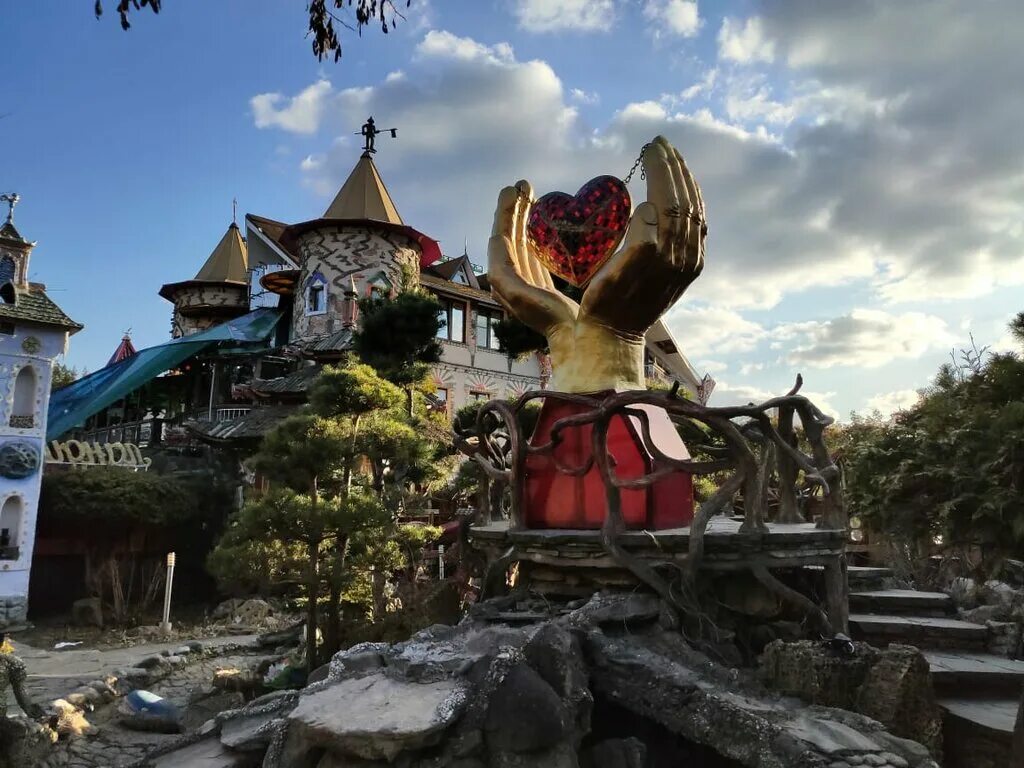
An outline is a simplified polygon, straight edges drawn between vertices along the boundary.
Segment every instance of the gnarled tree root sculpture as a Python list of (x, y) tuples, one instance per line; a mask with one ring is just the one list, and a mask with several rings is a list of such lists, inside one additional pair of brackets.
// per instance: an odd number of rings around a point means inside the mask
[[(703, 558), (705, 532), (712, 517), (725, 511), (737, 494), (742, 492), (744, 513), (740, 534), (764, 534), (767, 530), (767, 490), (773, 477), (777, 477), (780, 503), (779, 522), (801, 522), (796, 503), (800, 473), (806, 490), (821, 489), (825, 509), (818, 523), (820, 528), (845, 529), (846, 523), (836, 469), (824, 441), (824, 429), (834, 421), (798, 392), (803, 381), (800, 376), (789, 393), (756, 405), (711, 407), (680, 397), (677, 384), (669, 391), (630, 391), (598, 397), (547, 391), (529, 391), (512, 402), (492, 400), (479, 409), (474, 429), (456, 434), (457, 446), (481, 466), (488, 479), (511, 489), (510, 531), (523, 528), (526, 457), (535, 453), (550, 456), (561, 473), (578, 477), (596, 465), (606, 488), (607, 514), (601, 530), (602, 547), (616, 563), (652, 589), (680, 614), (696, 612), (696, 579)], [(700, 505), (691, 524), (688, 547), (675, 584), (650, 563), (626, 551), (620, 538), (626, 529), (622, 514), (621, 490), (647, 488), (670, 473), (681, 470), (696, 475), (728, 473), (715, 493)], [(639, 426), (640, 437), (654, 468), (644, 476), (628, 479), (617, 476), (607, 445), (610, 420), (619, 415), (631, 417)], [(677, 459), (664, 454), (654, 442), (648, 412), (636, 406), (652, 406), (663, 409), (680, 430), (698, 431), (705, 442), (690, 447), (701, 459)], [(548, 443), (530, 445), (517, 416), (529, 402), (546, 398), (572, 403), (586, 410), (560, 419), (552, 425)], [(820, 632), (845, 630), (845, 616), (839, 608), (831, 607), (829, 616), (803, 595), (780, 582), (763, 566), (755, 566), (752, 574), (770, 591), (805, 614)], [(582, 467), (562, 467), (554, 452), (566, 429), (591, 426), (592, 452)], [(825, 571), (829, 592), (843, 589), (838, 579), (846, 580), (842, 563)], [(517, 558), (513, 547), (489, 568), (488, 583), (495, 568), (505, 569)], [(801, 451), (794, 427), (794, 417), (799, 417), (810, 453)], [(778, 427), (768, 414), (778, 412)], [(760, 462), (754, 448), (760, 442)]]

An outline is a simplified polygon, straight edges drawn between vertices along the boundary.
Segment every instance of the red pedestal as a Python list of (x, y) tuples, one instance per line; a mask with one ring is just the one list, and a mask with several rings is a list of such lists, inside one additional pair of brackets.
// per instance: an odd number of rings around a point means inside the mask
[[(527, 528), (597, 529), (603, 525), (607, 512), (605, 485), (596, 464), (583, 476), (570, 476), (559, 471), (551, 455), (534, 455), (527, 456), (525, 475), (524, 523)], [(634, 490), (620, 489), (622, 513), (627, 528), (654, 530), (688, 526), (693, 519), (693, 491), (692, 474), (676, 470), (647, 488)], [(612, 419), (608, 428), (608, 450), (613, 460), (613, 470), (619, 478), (634, 479), (650, 473), (656, 468), (654, 459), (643, 446), (639, 420), (619, 415)], [(562, 441), (553, 449), (562, 467), (580, 468), (592, 454), (592, 425), (562, 429)], [(643, 407), (650, 419), (652, 436), (659, 450), (673, 458), (688, 458), (686, 447), (663, 409)], [(530, 444), (536, 446), (550, 442), (551, 427), (558, 419), (591, 410), (586, 406), (550, 399), (545, 401)]]

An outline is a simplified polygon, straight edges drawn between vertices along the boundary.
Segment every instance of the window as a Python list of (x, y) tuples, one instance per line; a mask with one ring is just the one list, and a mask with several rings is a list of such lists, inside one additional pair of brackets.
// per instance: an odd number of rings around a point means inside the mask
[(449, 400), (449, 391), (447, 387), (437, 387), (434, 396), (440, 405), (440, 409), (447, 413), (450, 407)]
[(308, 291), (308, 297), (307, 308), (309, 313), (318, 313), (323, 311), (323, 299), (324, 289), (322, 285), (311, 285)]
[(489, 392), (483, 391), (471, 391), (469, 394), (470, 400), (474, 402), (485, 402), (490, 400), (491, 396)]
[(16, 428), (33, 428), (34, 419), (37, 383), (35, 371), (32, 366), (26, 365), (19, 372), (15, 380), (13, 406), (9, 422), (9, 426)]
[(15, 327), (13, 323), (7, 322), (0, 322), (0, 334), (13, 336), (15, 333)]
[(5, 255), (0, 260), (0, 285), (15, 282), (16, 270), (15, 262), (11, 256)]
[(437, 334), (438, 338), (460, 343), (464, 343), (465, 335), (465, 304), (450, 300), (442, 300), (442, 309), (439, 314), (440, 326)]
[(469, 282), (463, 270), (461, 269), (455, 273), (456, 274), (452, 277), (452, 281), (459, 284), (468, 285)]
[(17, 496), (10, 496), (4, 502), (0, 510), (0, 559), (9, 560), (17, 560), (19, 555), (18, 549), (22, 519), (22, 505), (21, 498)]
[(368, 295), (375, 299), (387, 299), (391, 297), (393, 287), (391, 282), (384, 273), (380, 273), (370, 281), (368, 289)]
[(477, 313), (476, 320), (476, 343), (478, 348), (485, 348), (495, 350), (499, 350), (499, 341), (494, 331), (496, 323), (501, 319), (501, 314), (497, 312), (480, 309)]

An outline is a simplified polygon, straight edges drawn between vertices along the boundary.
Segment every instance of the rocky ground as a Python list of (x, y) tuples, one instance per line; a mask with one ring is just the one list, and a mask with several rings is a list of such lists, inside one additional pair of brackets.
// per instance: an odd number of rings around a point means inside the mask
[[(686, 643), (655, 596), (636, 595), (596, 596), (583, 604), (537, 606), (494, 601), (479, 605), (458, 627), (434, 626), (396, 645), (362, 644), (335, 656), (325, 679), (299, 692), (274, 694), (215, 717), (172, 746), (153, 752), (149, 764), (163, 768), (262, 766), (266, 768), (442, 768), (519, 768), (641, 768), (688, 764), (717, 768), (748, 766), (755, 768), (843, 768), (866, 765), (881, 768), (934, 768), (928, 749), (865, 715), (774, 692), (754, 676), (714, 663)], [(818, 669), (805, 680), (791, 672), (778, 677), (791, 694), (813, 689), (821, 674), (840, 675), (846, 650), (810, 642), (794, 646), (798, 654), (788, 661), (781, 643), (773, 658), (774, 670)], [(893, 657), (875, 654), (848, 676), (850, 686), (882, 685), (886, 669), (920, 669), (911, 649)], [(913, 675), (897, 674), (880, 715), (896, 713), (923, 700)]]

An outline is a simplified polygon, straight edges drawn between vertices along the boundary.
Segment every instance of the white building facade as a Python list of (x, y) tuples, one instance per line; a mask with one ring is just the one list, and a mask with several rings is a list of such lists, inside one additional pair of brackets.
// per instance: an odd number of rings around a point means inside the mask
[(13, 225), (13, 210), (17, 196), (4, 196), (11, 207), (5, 223), (0, 229), (0, 629), (10, 629), (25, 623), (28, 606), (28, 590), (45, 449), (46, 422), (53, 364), (56, 357), (66, 351), (69, 337), (83, 327), (67, 317), (45, 293), (45, 286), (28, 282), (29, 258), (35, 244), (23, 239)]

